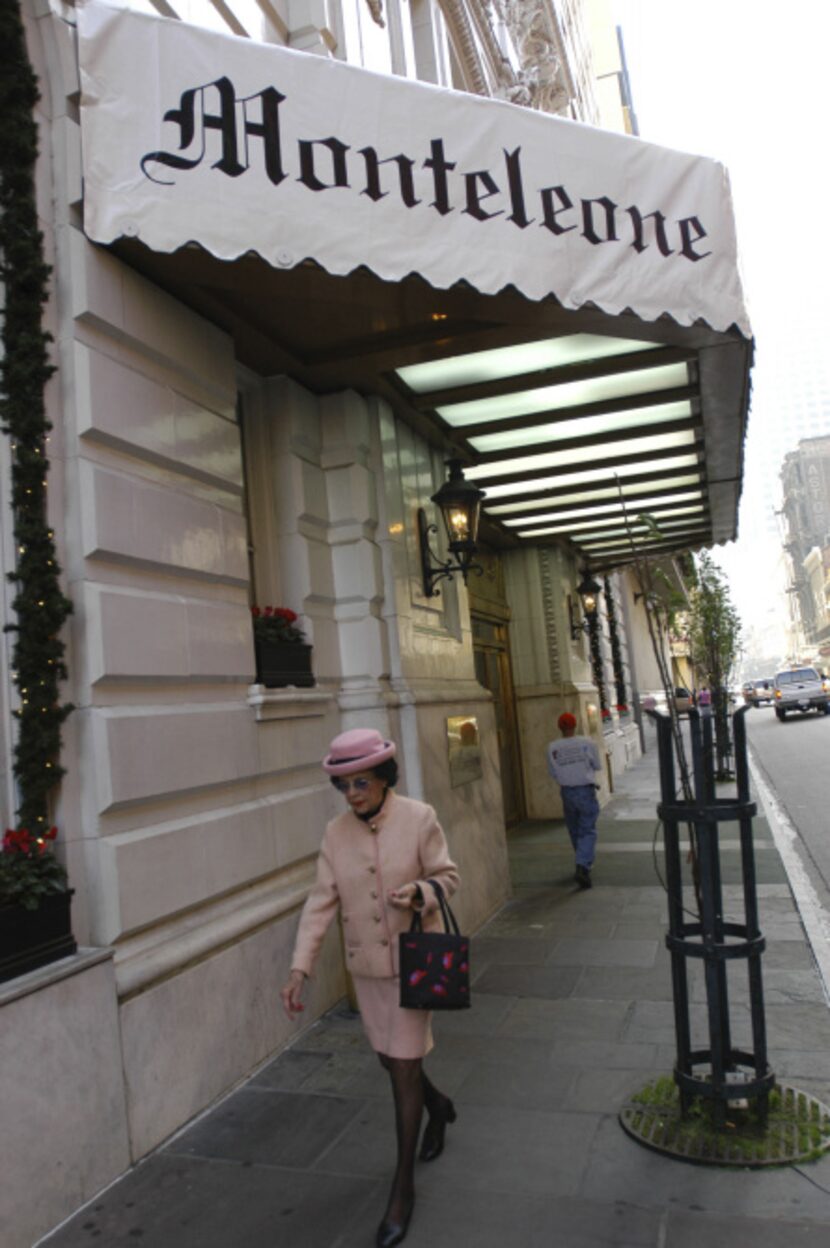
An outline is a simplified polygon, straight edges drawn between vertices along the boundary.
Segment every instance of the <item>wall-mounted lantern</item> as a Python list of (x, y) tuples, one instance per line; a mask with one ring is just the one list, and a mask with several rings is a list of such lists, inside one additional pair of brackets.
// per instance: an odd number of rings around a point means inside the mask
[(433, 587), (441, 578), (452, 579), (454, 572), (460, 572), (466, 585), (469, 572), (474, 570), (480, 575), (483, 570), (482, 566), (473, 562), (475, 556), (481, 506), (485, 493), (464, 479), (461, 459), (449, 459), (447, 463), (449, 478), (432, 497), (431, 501), (437, 505), (442, 513), (447, 533), (450, 559), (443, 561), (436, 556), (429, 546), (429, 533), (437, 533), (437, 526), (429, 524), (423, 507), (418, 509), (418, 525), (424, 594), (428, 597), (436, 596), (440, 592)]
[(589, 633), (592, 620), (596, 617), (598, 606), (598, 597), (602, 588), (599, 583), (592, 579), (590, 572), (586, 567), (582, 574), (582, 579), (576, 590), (581, 602), (584, 619), (580, 620), (571, 603), (571, 632), (573, 640), (577, 640), (581, 632)]

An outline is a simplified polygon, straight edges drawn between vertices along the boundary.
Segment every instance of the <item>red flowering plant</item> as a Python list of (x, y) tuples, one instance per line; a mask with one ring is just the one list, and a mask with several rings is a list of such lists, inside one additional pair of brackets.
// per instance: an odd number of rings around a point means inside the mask
[(268, 606), (260, 607), (254, 604), (251, 608), (255, 636), (263, 640), (273, 642), (303, 642), (305, 638), (304, 633), (295, 623), (298, 618), (297, 614), (289, 608)]
[(0, 906), (19, 906), (28, 910), (36, 910), (46, 894), (67, 892), (67, 872), (55, 856), (52, 846), (59, 832), (55, 826), (39, 834), (24, 829), (6, 829), (0, 849)]

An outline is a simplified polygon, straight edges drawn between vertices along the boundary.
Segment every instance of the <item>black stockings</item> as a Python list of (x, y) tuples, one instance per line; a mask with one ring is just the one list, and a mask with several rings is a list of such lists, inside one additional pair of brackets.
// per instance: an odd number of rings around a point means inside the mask
[(449, 1098), (436, 1089), (422, 1069), (423, 1100), (425, 1107), (430, 1118), (445, 1115)]
[(414, 1165), (425, 1098), (425, 1086), (429, 1086), (432, 1093), (436, 1090), (425, 1080), (420, 1059), (397, 1059), (379, 1055), (381, 1063), (390, 1075), (395, 1106), (398, 1158), (385, 1218), (387, 1222), (403, 1223), (407, 1218), (414, 1198)]

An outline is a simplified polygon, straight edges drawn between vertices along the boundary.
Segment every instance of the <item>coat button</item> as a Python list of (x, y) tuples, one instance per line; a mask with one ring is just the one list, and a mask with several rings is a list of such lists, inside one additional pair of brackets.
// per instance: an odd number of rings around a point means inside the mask
[(382, 946), (387, 946), (390, 944), (389, 943), (388, 939), (383, 938), (380, 942)]
[(372, 865), (368, 869), (370, 873), (375, 874), (376, 872), (376, 867)]
[(376, 824), (370, 824), (370, 831), (373, 833), (377, 833), (378, 829)]
[(381, 916), (379, 915), (374, 915), (373, 918), (376, 923), (380, 923), (381, 921)]
[(378, 895), (376, 891), (372, 890), (370, 893), (370, 897), (373, 899), (377, 899)]

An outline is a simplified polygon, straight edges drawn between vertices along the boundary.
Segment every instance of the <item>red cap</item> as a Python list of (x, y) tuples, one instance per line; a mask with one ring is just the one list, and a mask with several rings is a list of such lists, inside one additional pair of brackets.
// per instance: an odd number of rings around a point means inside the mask
[(570, 712), (564, 712), (559, 716), (558, 723), (559, 730), (564, 730), (570, 728), (575, 728), (577, 725), (576, 717)]

